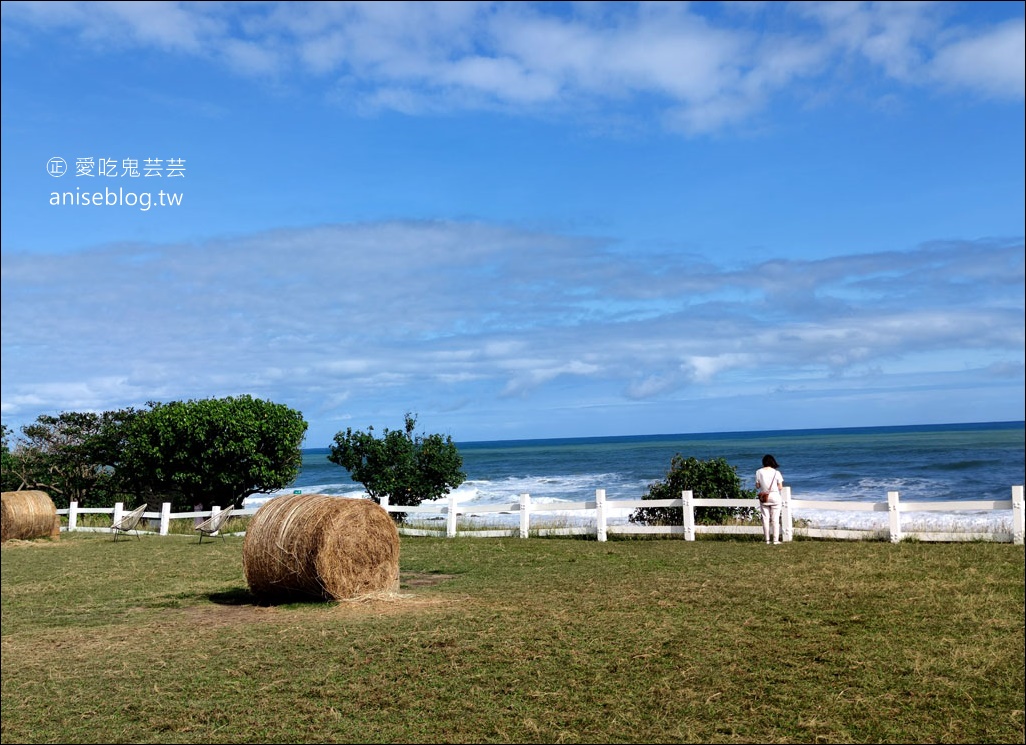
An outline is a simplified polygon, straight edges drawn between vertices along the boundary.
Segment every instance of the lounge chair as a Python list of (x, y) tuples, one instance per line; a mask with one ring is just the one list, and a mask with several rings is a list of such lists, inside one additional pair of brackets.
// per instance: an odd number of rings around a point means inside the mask
[[(229, 518), (233, 510), (232, 505), (212, 515), (210, 518), (195, 526), (194, 530), (200, 533), (199, 542), (200, 544), (205, 534), (207, 536), (219, 535), (219, 532)], [(225, 536), (221, 535), (222, 541)]]
[(135, 531), (137, 539), (139, 535), (137, 526), (148, 506), (145, 502), (128, 513), (123, 514), (121, 518), (112, 524), (111, 529), (114, 534), (114, 542), (116, 542), (120, 534)]

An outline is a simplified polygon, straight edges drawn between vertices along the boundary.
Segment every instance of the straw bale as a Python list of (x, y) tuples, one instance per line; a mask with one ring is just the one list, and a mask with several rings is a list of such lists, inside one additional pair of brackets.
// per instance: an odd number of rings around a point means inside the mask
[(45, 491), (25, 490), (23, 491), (4, 491), (0, 496), (0, 542), (5, 542), (11, 539), (31, 539), (45, 537), (60, 539), (60, 521), (53, 501)]
[(377, 592), (396, 592), (399, 584), (399, 535), (394, 521), (382, 507), (369, 499), (355, 499), (319, 494), (302, 494), (277, 497), (268, 501), (256, 512), (247, 528), (243, 549), (244, 572), (251, 592), (259, 597), (278, 600), (301, 596), (340, 600)]

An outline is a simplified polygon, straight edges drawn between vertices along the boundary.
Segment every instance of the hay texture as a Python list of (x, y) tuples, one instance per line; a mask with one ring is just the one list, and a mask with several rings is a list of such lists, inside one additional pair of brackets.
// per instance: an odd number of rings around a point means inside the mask
[(24, 491), (8, 491), (2, 492), (0, 512), (0, 542), (5, 542), (11, 539), (31, 539), (45, 537), (60, 539), (60, 521), (53, 501), (46, 492), (34, 490)]
[(297, 596), (342, 600), (373, 593), (398, 591), (399, 565), (399, 535), (394, 521), (384, 509), (371, 500), (344, 498), (320, 494), (283, 495), (269, 500), (256, 512), (247, 528), (243, 549), (244, 572), (251, 593), (265, 599), (282, 600)]

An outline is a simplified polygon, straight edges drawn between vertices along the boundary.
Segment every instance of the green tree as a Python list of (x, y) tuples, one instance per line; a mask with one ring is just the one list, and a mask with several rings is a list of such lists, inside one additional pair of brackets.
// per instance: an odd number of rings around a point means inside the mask
[(34, 423), (22, 427), (22, 438), (5, 461), (4, 484), (17, 484), (16, 488), (31, 488), (46, 491), (58, 507), (67, 507), (72, 500), (84, 507), (103, 506), (114, 501), (112, 494), (116, 487), (111, 466), (116, 457), (119, 434), (123, 423), (134, 416), (134, 411), (129, 409), (98, 414), (90, 412), (64, 412), (56, 416), (40, 415)]
[[(721, 457), (705, 461), (675, 454), (665, 480), (651, 484), (643, 499), (669, 499), (680, 498), (685, 490), (691, 490), (695, 498), (710, 499), (751, 499), (757, 497), (754, 490), (744, 488), (735, 467)], [(679, 508), (650, 507), (635, 509), (629, 518), (630, 523), (653, 525), (682, 525), (682, 512)], [(733, 518), (749, 519), (755, 516), (757, 509), (749, 507), (696, 507), (695, 512), (696, 523), (709, 524), (721, 524)]]
[(7, 425), (2, 425), (2, 450), (0, 450), (0, 482), (2, 482), (2, 491), (13, 491), (21, 488), (24, 484), (17, 472), (18, 465), (17, 460), (10, 450), (12, 431)]
[(116, 470), (119, 481), (148, 502), (170, 501), (174, 510), (185, 511), (198, 504), (204, 507), (237, 505), (249, 495), (284, 488), (295, 480), (301, 464), (301, 446), (308, 426), (301, 413), (283, 405), (246, 396), (164, 403), (154, 402), (127, 426)]
[[(388, 496), (390, 504), (405, 506), (415, 506), (426, 500), (438, 499), (464, 482), (466, 475), (462, 470), (462, 457), (450, 436), (437, 435), (414, 435), (417, 418), (406, 412), (403, 430), (384, 429), (381, 438), (375, 437), (372, 426), (365, 432), (348, 429), (335, 435), (328, 459), (348, 470), (353, 480), (363, 484), (369, 494), (380, 504), (383, 496)], [(405, 519), (405, 513), (392, 513), (398, 523)]]

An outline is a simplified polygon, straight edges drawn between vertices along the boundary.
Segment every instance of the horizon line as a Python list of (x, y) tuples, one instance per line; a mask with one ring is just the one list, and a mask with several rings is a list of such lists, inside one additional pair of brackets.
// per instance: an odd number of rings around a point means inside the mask
[[(952, 429), (971, 429), (992, 428), (1011, 429), (1017, 427), (1026, 427), (1026, 420), (1001, 420), (997, 421), (890, 425), (872, 425), (848, 427), (820, 427), (785, 429), (657, 433), (625, 435), (577, 436), (454, 441), (457, 446), (469, 446), (535, 443), (561, 443), (607, 441), (622, 441), (698, 437), (708, 437), (723, 438), (735, 436), (784, 436), (799, 433), (826, 433), (830, 432), (859, 433), (888, 430), (922, 431)], [(330, 450), (330, 446), (301, 447), (303, 451)]]

